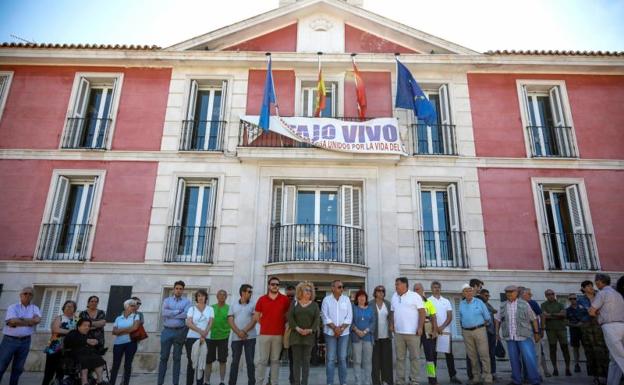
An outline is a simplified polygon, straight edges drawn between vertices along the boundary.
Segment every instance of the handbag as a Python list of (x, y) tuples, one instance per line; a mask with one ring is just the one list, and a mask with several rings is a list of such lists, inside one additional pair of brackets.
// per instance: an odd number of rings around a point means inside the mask
[(506, 354), (505, 350), (501, 341), (499, 339), (496, 343), (495, 350), (495, 356), (500, 359), (504, 359)]
[(138, 328), (134, 331), (130, 333), (130, 337), (132, 341), (137, 342), (139, 342), (149, 337), (148, 336), (148, 335), (142, 323), (141, 323)]

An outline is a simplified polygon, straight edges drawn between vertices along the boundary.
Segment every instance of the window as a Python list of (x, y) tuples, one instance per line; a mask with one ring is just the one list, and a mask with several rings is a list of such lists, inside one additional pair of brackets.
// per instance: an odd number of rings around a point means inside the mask
[(449, 296), (448, 298), (452, 305), (453, 309), (453, 322), (450, 324), (451, 328), (451, 335), (453, 339), (463, 339), (462, 331), (459, 312), (459, 306), (462, 299), (461, 294), (456, 296)]
[(41, 260), (71, 260), (86, 261), (88, 252), (90, 239), (92, 235), (94, 203), (95, 199), (98, 194), (98, 184), (99, 176), (70, 176), (58, 175), (53, 186), (53, 193), (49, 212), (42, 226), (42, 230), (38, 249), (37, 258)]
[(274, 187), (273, 210), (272, 218), (270, 262), (301, 261), (328, 261), (363, 264), (363, 235), (361, 213), (361, 187), (349, 185), (317, 187), (280, 184)]
[(557, 85), (540, 82), (535, 84), (520, 84), (521, 100), (523, 107), (523, 118), (525, 122), (527, 139), (532, 157), (577, 157), (574, 135), (568, 112), (564, 84)]
[[(301, 96), (302, 116), (307, 117), (313, 117), (316, 109), (317, 103), (318, 92), (317, 88), (318, 82), (314, 81), (303, 81), (301, 84)], [(325, 107), (320, 114), (321, 117), (337, 117), (337, 96), (338, 82), (330, 81), (325, 81), (326, 94), (326, 103)]]
[(9, 89), (13, 74), (12, 72), (0, 72), (0, 119), (1, 119), (5, 104), (8, 97)]
[(420, 120), (412, 125), (414, 144), (413, 142), (414, 154), (439, 155), (457, 155), (456, 147), (455, 126), (451, 124), (450, 101), (448, 89), (448, 85), (444, 84), (432, 89), (422, 90), (435, 108), (437, 117), (437, 122), (432, 125), (427, 125), (424, 121)]
[(44, 287), (42, 288), (35, 288), (39, 293), (41, 299), (40, 306), (42, 316), (38, 329), (48, 331), (54, 318), (62, 314), (62, 305), (68, 300), (76, 300), (77, 287)]
[(461, 224), (459, 213), (458, 197), (456, 184), (435, 184), (419, 183), (418, 187), (421, 211), (420, 220), (419, 242), (422, 267), (467, 267), (467, 257), (465, 239), (465, 233), (461, 229)]
[(173, 224), (169, 229), (169, 233), (166, 254), (166, 262), (183, 262), (212, 263), (212, 257), (215, 228), (213, 224), (215, 189), (216, 189), (216, 180), (188, 180), (179, 178), (175, 204)]
[(221, 151), (225, 124), (223, 120), (225, 103), (225, 95), (227, 87), (227, 81), (205, 80), (191, 80), (188, 102), (186, 119), (183, 123), (180, 147), (180, 150), (193, 151)]
[(537, 186), (542, 235), (542, 240), (545, 247), (549, 270), (594, 270), (599, 269), (594, 249), (593, 236), (588, 230), (589, 225), (587, 212), (584, 207), (579, 184), (560, 185), (556, 184), (538, 184)]
[(118, 96), (122, 75), (118, 74), (78, 74), (69, 113), (61, 147), (71, 149), (104, 149), (108, 148), (113, 125), (113, 119), (116, 113), (119, 98)]

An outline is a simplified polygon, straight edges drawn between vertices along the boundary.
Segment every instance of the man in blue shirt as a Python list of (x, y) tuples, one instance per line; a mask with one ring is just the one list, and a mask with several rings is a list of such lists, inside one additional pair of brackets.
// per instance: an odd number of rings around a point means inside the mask
[(542, 312), (541, 308), (538, 302), (532, 299), (532, 293), (531, 288), (519, 286), (518, 289), (518, 293), (519, 297), (529, 303), (531, 308), (537, 317), (538, 325), (538, 330), (540, 338), (539, 342), (535, 342), (535, 348), (539, 372), (542, 379), (545, 377), (551, 377), (551, 374), (548, 370), (545, 358), (544, 347), (545, 342), (544, 335)]
[[(489, 350), (486, 328), (492, 321), (489, 311), (484, 303), (479, 299), (474, 297), (474, 290), (470, 285), (466, 284), (461, 288), (464, 298), (460, 303), (459, 310), (461, 327), (467, 354), (471, 362), (472, 370), (474, 377), (468, 384), (475, 384), (482, 382), (486, 385), (491, 385), (493, 381), (491, 370)], [(480, 361), (481, 367), (479, 366)]]
[(571, 293), (568, 298), (570, 305), (566, 310), (566, 317), (568, 321), (570, 340), (570, 344), (573, 349), (573, 355), (575, 364), (574, 371), (577, 373), (582, 371), (579, 364), (579, 360), (582, 332), (580, 328), (591, 320), (587, 309), (582, 305), (577, 303), (577, 298), (576, 293)]
[(163, 330), (160, 338), (161, 348), (158, 377), (158, 385), (163, 385), (167, 368), (168, 360), (173, 345), (173, 356), (172, 379), (173, 385), (179, 385), (179, 378), (181, 362), (182, 349), (184, 345), (188, 329), (185, 324), (187, 312), (191, 305), (190, 301), (183, 296), (185, 284), (182, 280), (174, 283), (173, 296), (168, 297), (163, 302), (161, 314), (163, 322)]

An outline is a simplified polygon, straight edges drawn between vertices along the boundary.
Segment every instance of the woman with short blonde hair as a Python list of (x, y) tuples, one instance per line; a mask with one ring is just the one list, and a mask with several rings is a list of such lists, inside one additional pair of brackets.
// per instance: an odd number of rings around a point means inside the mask
[(292, 305), (288, 314), (288, 320), (290, 331), (290, 335), (289, 340), (293, 358), (293, 376), (295, 385), (308, 385), (311, 351), (315, 343), (316, 337), (320, 324), (320, 311), (318, 306), (315, 301), (314, 285), (308, 281), (300, 282), (296, 287), (296, 302)]

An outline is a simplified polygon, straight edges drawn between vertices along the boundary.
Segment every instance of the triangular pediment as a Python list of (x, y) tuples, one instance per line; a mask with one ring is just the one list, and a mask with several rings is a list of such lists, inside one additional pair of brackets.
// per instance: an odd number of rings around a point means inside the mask
[[(317, 51), (330, 52), (365, 52), (369, 49), (374, 52), (426, 53), (447, 54), (476, 54), (472, 50), (431, 35), (340, 0), (304, 0), (287, 5), (228, 26), (193, 38), (167, 48), (175, 51), (198, 50), (223, 51), (227, 50), (260, 51), (313, 52)], [(316, 45), (305, 40), (319, 30), (321, 38), (316, 40)], [(325, 49), (317, 47), (324, 39), (332, 46)], [(337, 36), (342, 34), (342, 43), (336, 44)], [(285, 41), (283, 45), (275, 44), (276, 39)], [(297, 42), (293, 49), (293, 41)]]

